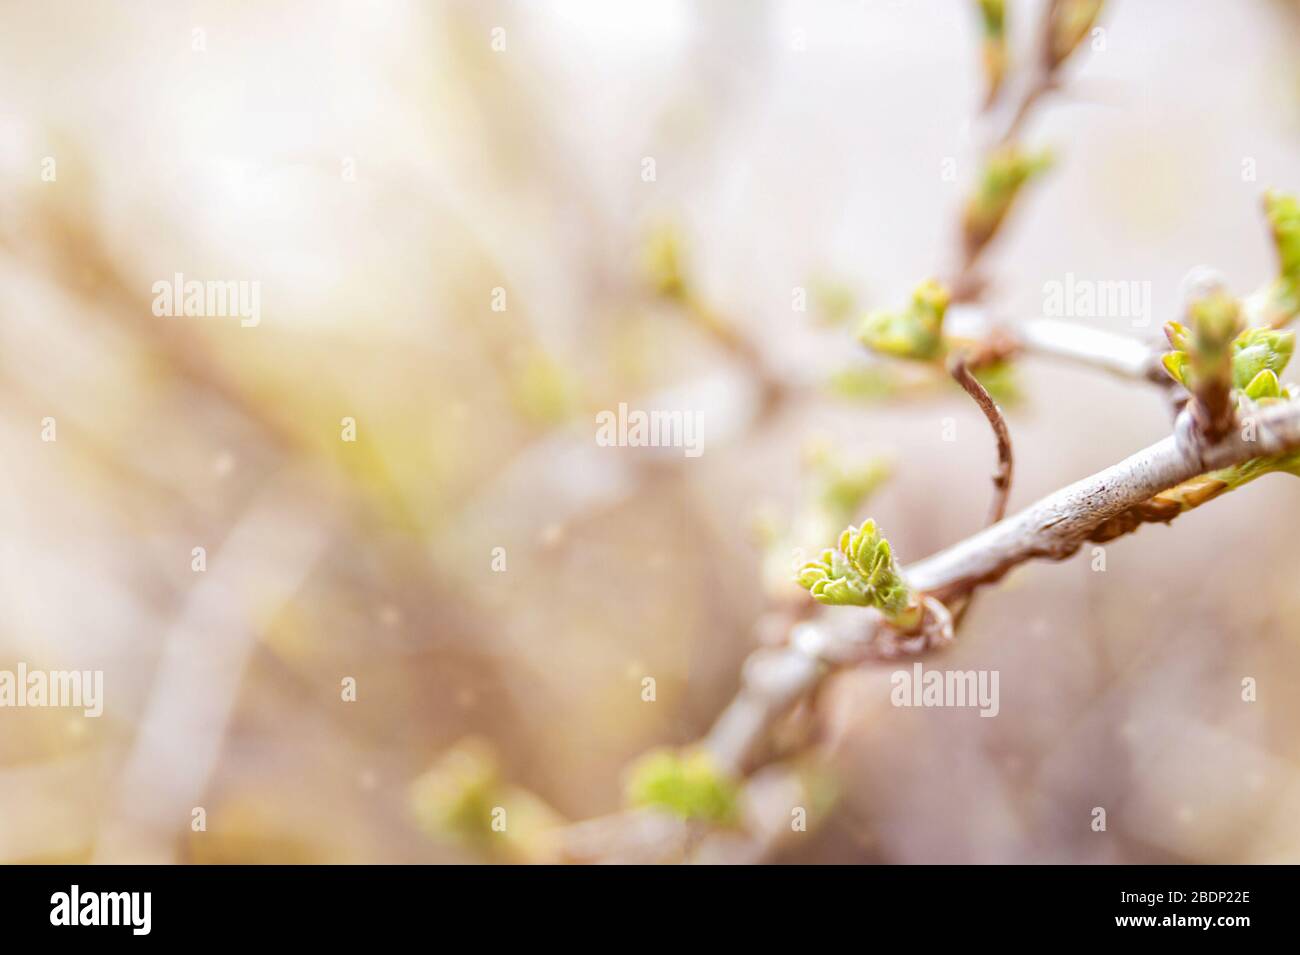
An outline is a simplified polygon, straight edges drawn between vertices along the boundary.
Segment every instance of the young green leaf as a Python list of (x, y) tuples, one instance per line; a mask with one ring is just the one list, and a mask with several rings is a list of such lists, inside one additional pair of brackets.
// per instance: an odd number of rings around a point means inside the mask
[(1233, 341), (1233, 378), (1235, 387), (1244, 388), (1265, 369), (1279, 375), (1285, 368), (1294, 353), (1295, 337), (1294, 332), (1252, 327), (1239, 334)]
[(1265, 367), (1244, 387), (1244, 394), (1250, 399), (1257, 402), (1283, 398), (1282, 387), (1275, 372)]
[(842, 533), (836, 549), (825, 550), (817, 560), (805, 564), (796, 575), (796, 580), (819, 602), (830, 605), (874, 606), (901, 629), (912, 629), (919, 625), (923, 614), (920, 603), (907, 584), (894, 558), (889, 541), (880, 535), (874, 521), (868, 520), (859, 528), (851, 526)]

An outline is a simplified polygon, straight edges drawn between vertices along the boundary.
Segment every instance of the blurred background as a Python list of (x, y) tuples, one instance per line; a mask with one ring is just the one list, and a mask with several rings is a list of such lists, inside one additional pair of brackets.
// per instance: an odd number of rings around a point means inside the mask
[[(54, 709), (0, 709), (0, 861), (414, 862), (522, 860), (454, 831), (437, 809), (458, 774), (487, 773), (539, 827), (616, 811), (628, 763), (651, 747), (697, 740), (731, 697), (795, 545), (815, 551), (830, 540), (797, 538), (812, 469), (827, 456), (889, 461), (893, 474), (859, 515), (877, 518), (906, 563), (977, 531), (987, 508), (994, 447), (979, 412), (955, 387), (914, 386), (856, 345), (835, 314), (901, 304), (920, 280), (953, 269), (958, 210), (976, 172), (983, 85), (975, 4), (954, 0), (747, 2), (57, 3), (4, 3), (0, 30), (0, 665), (104, 671), (104, 716)], [(1107, 545), (1104, 573), (1086, 550), (1063, 564), (1029, 564), (982, 596), (939, 666), (1000, 671), (1000, 714), (891, 708), (887, 664), (839, 675), (819, 701), (835, 801), (770, 857), (793, 862), (1292, 862), (1300, 860), (1300, 595), (1296, 585), (1300, 484), (1275, 475), (1180, 518)], [(1057, 165), (1021, 202), (986, 260), (989, 309), (1010, 322), (1042, 316), (1045, 283), (1076, 277), (1151, 283), (1152, 322), (1093, 321), (1155, 342), (1190, 268), (1211, 264), (1244, 293), (1274, 270), (1259, 193), (1300, 187), (1300, 6), (1279, 0), (1130, 0), (1106, 5), (1103, 43), (1070, 64), (1068, 87), (1032, 116), (1024, 140), (1054, 149)], [(1013, 511), (1168, 434), (1168, 409), (1150, 388), (1025, 358), (1005, 402), (1018, 457)], [(594, 415), (621, 404), (699, 412), (705, 453), (597, 446)], [(262, 321), (154, 315), (152, 284), (185, 278), (260, 281)], [(646, 252), (671, 241), (716, 326), (657, 294)], [(1013, 62), (1032, 43), (1039, 3), (1009, 3)], [(1092, 807), (1107, 808), (1108, 832), (1092, 832)]]

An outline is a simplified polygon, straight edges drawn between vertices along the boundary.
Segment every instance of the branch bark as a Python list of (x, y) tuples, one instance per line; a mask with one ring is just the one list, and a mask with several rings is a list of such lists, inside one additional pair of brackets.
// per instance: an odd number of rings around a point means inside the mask
[(1169, 488), (1211, 470), (1300, 448), (1300, 405), (1285, 404), (1262, 410), (1255, 418), (1255, 440), (1246, 440), (1238, 428), (1215, 445), (1203, 446), (1187, 437), (1193, 431), (1184, 420), (1188, 412), (1181, 413), (1174, 434), (1109, 468), (1054, 493), (1021, 512), (905, 570), (909, 583), (918, 589), (941, 597), (999, 579), (1015, 565), (1040, 556), (1060, 560), (1075, 552), (1099, 524)]

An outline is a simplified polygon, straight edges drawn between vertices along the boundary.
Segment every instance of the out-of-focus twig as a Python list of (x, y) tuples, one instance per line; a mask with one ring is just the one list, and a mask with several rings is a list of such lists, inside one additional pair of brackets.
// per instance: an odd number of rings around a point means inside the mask
[[(212, 555), (212, 567), (191, 592), (169, 632), (131, 752), (116, 781), (94, 855), (97, 862), (173, 862), (178, 833), (186, 832), (219, 757), (247, 658), (255, 645), (254, 614), (287, 602), (306, 576), (329, 539), (330, 529), (317, 515), (295, 514), (303, 475), (287, 472), (276, 477), (235, 526), (221, 548)], [(246, 595), (257, 593), (260, 605), (250, 606)], [(164, 781), (156, 770), (162, 765), (169, 767)]]
[(1014, 333), (1022, 349), (1028, 354), (1067, 362), (1108, 372), (1126, 379), (1143, 381), (1167, 387), (1173, 383), (1160, 364), (1160, 353), (1137, 338), (1073, 323), (1050, 319), (1036, 319), (1018, 324)]
[[(1009, 206), (1021, 182), (1043, 163), (1025, 158), (1018, 145), (1026, 123), (1048, 94), (1061, 87), (1061, 69), (1088, 33), (1101, 11), (1101, 0), (1049, 0), (1039, 28), (1036, 55), (1019, 97), (1008, 105), (1006, 122), (998, 128), (995, 117), (988, 122), (991, 131), (983, 159), (986, 177), (994, 174), (996, 181), (1002, 181), (1009, 192), (1005, 203)], [(973, 229), (969, 221), (963, 223), (960, 265), (948, 283), (957, 301), (973, 301), (981, 296), (987, 282), (979, 273), (979, 264), (1005, 212), (1004, 207), (985, 228)], [(1015, 172), (1023, 163), (1029, 163), (1020, 173)]]

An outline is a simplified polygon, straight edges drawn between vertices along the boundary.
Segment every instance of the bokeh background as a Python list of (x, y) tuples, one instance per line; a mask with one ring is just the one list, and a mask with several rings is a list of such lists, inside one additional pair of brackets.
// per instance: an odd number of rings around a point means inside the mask
[[(832, 288), (856, 310), (900, 303), (918, 281), (953, 267), (957, 211), (976, 169), (982, 85), (974, 4), (953, 0), (547, 3), (4, 3), (0, 32), (0, 665), (104, 670), (105, 716), (54, 709), (0, 710), (0, 861), (493, 861), (494, 853), (421, 823), (418, 782), (456, 746), (463, 760), (491, 760), (535, 816), (578, 820), (618, 809), (625, 766), (646, 748), (698, 739), (730, 697), (769, 602), (757, 521), (798, 522), (812, 439), (848, 456), (889, 456), (895, 474), (868, 505), (907, 562), (976, 531), (986, 511), (994, 449), (979, 413), (957, 390), (869, 388), (854, 401), (821, 387), (839, 369), (875, 370), (844, 328), (792, 308), (792, 288)], [(1275, 862), (1300, 860), (1300, 610), (1296, 550), (1300, 484), (1277, 475), (1187, 515), (1109, 545), (1103, 574), (1085, 552), (1061, 564), (1031, 564), (982, 596), (941, 666), (1000, 671), (1001, 715), (890, 707), (887, 665), (840, 675), (819, 702), (838, 801), (772, 857), (801, 862)], [(1100, 324), (1155, 341), (1189, 268), (1209, 263), (1246, 293), (1273, 273), (1258, 197), (1265, 187), (1300, 188), (1300, 7), (1280, 0), (1130, 0), (1107, 5), (1104, 46), (1071, 65), (1068, 89), (1032, 118), (1026, 141), (1055, 148), (1057, 168), (1027, 195), (988, 260), (990, 308), (1009, 322), (1042, 314), (1044, 283), (1066, 277), (1151, 282), (1153, 322)], [(1168, 434), (1168, 411), (1153, 391), (1088, 372), (1023, 360), (1010, 421), (1019, 460), (1013, 510)], [(644, 262), (649, 235), (677, 235), (698, 290), (792, 392), (766, 415), (749, 360), (653, 293)], [(704, 455), (595, 446), (593, 415), (619, 405), (698, 409), (704, 422)], [(173, 275), (261, 282), (262, 322), (153, 316), (150, 287)], [(1037, 3), (1010, 4), (1016, 50), (1031, 43)], [(207, 571), (191, 571), (192, 547), (207, 548)], [(1095, 806), (1107, 808), (1108, 832), (1090, 830)], [(341, 418), (356, 419), (357, 441), (340, 441)], [(1242, 678), (1258, 681), (1258, 701), (1241, 701)], [(41, 441), (43, 418), (57, 419), (57, 441)]]

